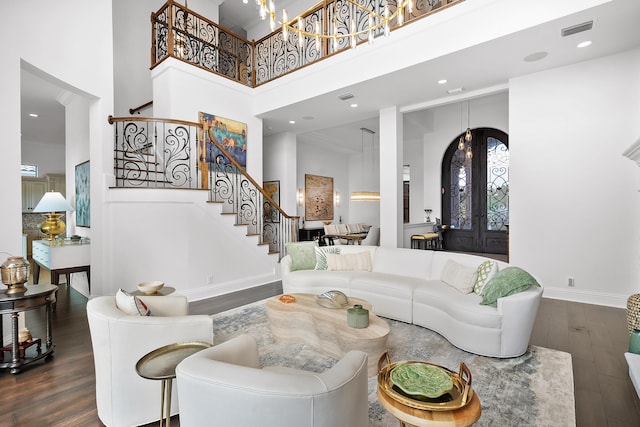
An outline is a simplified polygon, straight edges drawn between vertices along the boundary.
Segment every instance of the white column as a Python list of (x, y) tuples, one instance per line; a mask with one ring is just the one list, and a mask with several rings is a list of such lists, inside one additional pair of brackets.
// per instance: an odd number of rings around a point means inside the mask
[(396, 105), (380, 110), (380, 192), (381, 196), (380, 207), (380, 220), (381, 234), (380, 245), (390, 247), (403, 247), (402, 182), (403, 124), (402, 115)]

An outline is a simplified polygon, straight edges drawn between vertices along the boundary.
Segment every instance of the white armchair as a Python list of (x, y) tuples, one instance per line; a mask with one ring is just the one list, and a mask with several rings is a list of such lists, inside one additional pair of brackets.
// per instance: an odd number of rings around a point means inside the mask
[(320, 374), (289, 368), (277, 367), (260, 369), (258, 350), (255, 340), (250, 335), (241, 335), (228, 341), (197, 353), (183, 360), (176, 369), (180, 410), (180, 423), (182, 427), (198, 427), (212, 424), (224, 426), (299, 427), (364, 427), (368, 426), (367, 355), (360, 351), (350, 351), (329, 370)]
[[(195, 340), (213, 343), (213, 320), (207, 315), (188, 315), (188, 302), (185, 296), (154, 296), (141, 298), (151, 311), (151, 316), (128, 315), (117, 309), (114, 296), (103, 296), (90, 299), (87, 304), (87, 312), (94, 357), (96, 384), (96, 400), (98, 416), (107, 427), (124, 427), (141, 425), (160, 420), (160, 398), (161, 382), (142, 378), (136, 373), (135, 366), (138, 360), (147, 353), (159, 347), (177, 342)], [(176, 393), (172, 393), (172, 415), (178, 413), (178, 404)]]

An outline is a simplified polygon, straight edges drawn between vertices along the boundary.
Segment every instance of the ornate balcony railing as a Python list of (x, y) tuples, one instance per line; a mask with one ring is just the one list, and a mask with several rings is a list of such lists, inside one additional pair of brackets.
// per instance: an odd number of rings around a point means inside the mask
[[(298, 33), (293, 32), (284, 40), (281, 27), (256, 42), (249, 41), (173, 1), (169, 0), (160, 10), (152, 15), (152, 68), (169, 57), (176, 58), (251, 87), (255, 87), (343, 51), (351, 49), (349, 38), (338, 38), (336, 47), (329, 38), (320, 38), (317, 43), (313, 37), (306, 37), (300, 45)], [(316, 21), (322, 34), (334, 34), (334, 24), (339, 35), (353, 33), (349, 19), (353, 14), (351, 2), (344, 0), (325, 0), (300, 15), (304, 24), (303, 31), (309, 34), (316, 33)], [(392, 15), (396, 10), (397, 0), (356, 0), (360, 6), (356, 22), (357, 44), (366, 42), (368, 36), (369, 10), (381, 15), (386, 4)], [(415, 0), (411, 13), (405, 8), (403, 21), (405, 25), (465, 0)], [(392, 32), (400, 26), (395, 17), (390, 26)], [(381, 27), (375, 30), (374, 37), (381, 35), (384, 31)]]
[[(286, 243), (297, 240), (299, 217), (287, 215), (280, 207), (217, 140), (211, 130), (205, 131), (201, 123), (176, 120), (138, 117), (110, 117), (109, 123), (115, 125), (114, 140), (114, 172), (116, 179), (116, 187), (141, 188), (166, 188), (209, 189), (209, 202), (222, 203), (222, 213), (235, 215), (235, 224), (247, 226), (247, 235), (258, 235), (260, 244), (269, 244), (269, 253), (278, 253), (280, 257), (284, 256)], [(199, 155), (198, 147), (206, 147), (212, 143), (223, 156), (219, 159), (208, 159), (204, 149)]]

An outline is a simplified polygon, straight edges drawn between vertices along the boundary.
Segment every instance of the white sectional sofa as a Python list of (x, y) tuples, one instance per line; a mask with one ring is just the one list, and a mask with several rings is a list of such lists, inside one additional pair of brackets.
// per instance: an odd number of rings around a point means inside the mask
[[(353, 254), (368, 251), (371, 256), (371, 271), (338, 271), (306, 269), (292, 271), (291, 255), (285, 256), (281, 261), (283, 293), (311, 293), (318, 294), (331, 290), (340, 290), (349, 296), (362, 298), (370, 302), (375, 313), (381, 316), (426, 327), (440, 334), (457, 347), (476, 354), (504, 358), (518, 356), (526, 352), (543, 290), (541, 286), (532, 286), (524, 291), (498, 299), (496, 307), (480, 304), (482, 297), (474, 292), (465, 293), (441, 280), (449, 259), (460, 265), (475, 269), (488, 258), (452, 252), (364, 246), (340, 246), (340, 254)], [(499, 270), (509, 267), (507, 263), (496, 261)]]

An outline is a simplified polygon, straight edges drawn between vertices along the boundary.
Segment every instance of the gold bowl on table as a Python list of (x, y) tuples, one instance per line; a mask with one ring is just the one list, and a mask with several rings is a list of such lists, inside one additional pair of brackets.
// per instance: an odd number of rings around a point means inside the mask
[[(404, 405), (417, 409), (433, 411), (449, 411), (458, 409), (463, 407), (471, 401), (474, 392), (471, 386), (472, 380), (471, 374), (467, 366), (461, 362), (459, 372), (455, 372), (441, 366), (427, 362), (417, 361), (404, 361), (391, 363), (387, 352), (380, 357), (378, 364), (378, 389), (390, 398)], [(422, 369), (436, 374), (425, 377), (425, 386), (422, 391), (415, 389), (415, 386), (401, 387), (394, 383), (394, 378), (397, 382), (397, 375), (393, 375), (394, 369), (405, 370), (407, 366), (417, 367), (422, 365)], [(439, 371), (443, 371), (450, 377), (452, 386), (449, 390), (442, 390), (443, 382)], [(435, 380), (438, 384), (429, 383)]]

